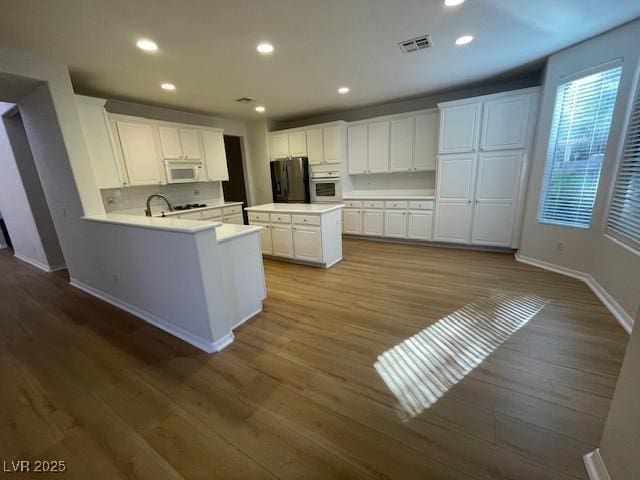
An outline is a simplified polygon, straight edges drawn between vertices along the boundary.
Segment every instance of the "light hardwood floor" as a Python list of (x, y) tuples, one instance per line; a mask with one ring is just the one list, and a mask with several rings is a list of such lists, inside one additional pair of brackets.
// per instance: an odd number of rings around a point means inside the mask
[[(237, 330), (235, 343), (219, 354), (206, 355), (132, 316), (69, 286), (64, 273), (45, 274), (13, 258), (8, 250), (0, 251), (0, 459), (64, 459), (69, 469), (61, 478), (238, 479), (268, 478), (305, 479), (356, 478), (557, 480), (587, 477), (580, 457), (598, 445), (628, 336), (586, 286), (580, 282), (515, 262), (513, 255), (350, 240), (344, 240), (344, 261), (329, 271), (265, 260), (268, 294), (263, 313)], [(378, 355), (451, 312), (495, 289), (533, 293), (551, 300), (544, 309), (431, 408), (405, 423), (396, 412), (397, 402), (373, 367)]]

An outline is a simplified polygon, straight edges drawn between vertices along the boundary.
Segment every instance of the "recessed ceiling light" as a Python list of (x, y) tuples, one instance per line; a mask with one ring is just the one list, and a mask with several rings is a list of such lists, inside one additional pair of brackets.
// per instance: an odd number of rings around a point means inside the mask
[(176, 86), (174, 84), (170, 83), (162, 83), (161, 86), (161, 88), (168, 91), (172, 91), (176, 90)]
[(257, 47), (257, 51), (262, 54), (271, 54), (274, 50), (274, 48), (272, 44), (268, 43), (260, 43)]
[(153, 52), (158, 50), (158, 48), (157, 44), (153, 41), (149, 39), (143, 39), (145, 38), (141, 39), (140, 39), (136, 42), (136, 46), (141, 49), (148, 52)]
[(264, 106), (256, 106), (255, 109), (255, 111), (260, 113), (264, 113), (266, 109), (265, 108)]
[(344, 86), (339, 88), (338, 89), (338, 93), (342, 95), (349, 93), (350, 90), (349, 87)]
[(473, 41), (474, 37), (470, 35), (466, 35), (459, 37), (455, 42), (456, 45), (465, 45)]
[(445, 0), (444, 3), (444, 5), (450, 7), (459, 5), (463, 3), (464, 3), (465, 0)]

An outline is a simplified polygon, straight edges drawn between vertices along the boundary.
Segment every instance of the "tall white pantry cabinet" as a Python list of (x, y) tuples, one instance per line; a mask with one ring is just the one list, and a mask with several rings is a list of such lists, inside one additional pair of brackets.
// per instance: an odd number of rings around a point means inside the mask
[(436, 189), (435, 221), (433, 240), (443, 242), (517, 248), (519, 235), (530, 152), (535, 126), (539, 100), (539, 87), (438, 104), (440, 119)]

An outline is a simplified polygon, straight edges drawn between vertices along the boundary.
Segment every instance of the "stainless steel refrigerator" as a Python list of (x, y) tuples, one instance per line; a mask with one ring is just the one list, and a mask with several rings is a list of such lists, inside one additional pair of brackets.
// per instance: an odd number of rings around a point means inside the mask
[(272, 186), (273, 198), (273, 203), (310, 203), (309, 176), (308, 157), (298, 157), (294, 158), (280, 159), (270, 162)]

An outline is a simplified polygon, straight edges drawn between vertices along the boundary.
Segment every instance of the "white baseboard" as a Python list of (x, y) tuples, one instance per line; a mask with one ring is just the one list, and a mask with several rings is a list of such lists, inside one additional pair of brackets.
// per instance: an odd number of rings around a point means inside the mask
[(109, 294), (84, 283), (72, 277), (69, 284), (85, 292), (132, 314), (168, 333), (208, 353), (218, 352), (233, 342), (234, 338), (233, 332), (230, 332), (219, 339), (212, 341), (195, 336), (189, 332), (168, 323), (161, 318), (151, 313), (129, 304), (118, 299)]
[(583, 458), (590, 480), (611, 480), (603, 460), (600, 454), (599, 448), (595, 450), (583, 456)]
[(51, 266), (26, 256), (19, 253), (14, 252), (14, 256), (20, 260), (30, 264), (30, 265), (34, 266), (39, 269), (49, 273), (67, 268), (65, 264), (55, 266)]
[(596, 280), (592, 275), (576, 270), (554, 264), (529, 257), (516, 253), (515, 257), (517, 261), (524, 263), (580, 280), (587, 284), (595, 294), (622, 326), (629, 335), (634, 327), (634, 320), (615, 300)]

